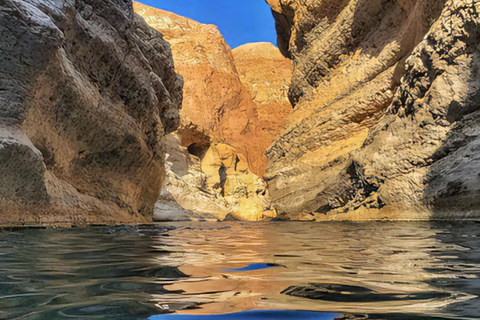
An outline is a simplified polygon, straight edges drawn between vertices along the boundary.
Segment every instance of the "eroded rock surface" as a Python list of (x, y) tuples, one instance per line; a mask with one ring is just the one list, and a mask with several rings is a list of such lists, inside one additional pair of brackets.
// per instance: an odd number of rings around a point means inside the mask
[(479, 2), (469, 0), (364, 1), (360, 0), (324, 1), (268, 0), (274, 11), (282, 51), (293, 59), (295, 68), (289, 96), (295, 108), (281, 137), (268, 152), (269, 163), (266, 176), (274, 203), (281, 212), (292, 215), (316, 211), (316, 219), (415, 219), (479, 217), (480, 181), (478, 161), (475, 151), (478, 145), (479, 31)]
[(175, 62), (176, 69), (185, 79), (184, 97), (179, 130), (167, 139), (167, 168), (169, 178), (165, 183), (162, 204), (174, 199), (185, 209), (199, 214), (208, 213), (222, 220), (229, 215), (239, 219), (259, 220), (276, 215), (271, 208), (265, 184), (261, 179), (266, 167), (265, 151), (278, 136), (285, 118), (291, 111), (287, 96), (287, 84), (291, 77), (292, 63), (283, 57), (273, 45), (263, 43), (246, 45), (232, 51), (215, 26), (202, 24), (192, 20), (172, 13), (135, 3), (134, 8), (152, 27), (160, 31), (171, 44)]
[(255, 157), (261, 160), (259, 165), (254, 165), (255, 172), (261, 176), (265, 173), (266, 165), (266, 159), (265, 152), (270, 146), (279, 136), (282, 128), (287, 118), (292, 112), (292, 107), (288, 100), (288, 88), (292, 74), (293, 68), (292, 62), (281, 55), (280, 51), (272, 43), (251, 43), (233, 49), (232, 52), (240, 79), (250, 94), (255, 104), (255, 116), (253, 124), (253, 132), (255, 133), (248, 136), (250, 143), (258, 146), (258, 151), (262, 155)]
[[(220, 143), (213, 143), (202, 158), (189, 153), (187, 148), (181, 145), (180, 138), (176, 132), (168, 135), (165, 139), (167, 155), (166, 163), (167, 175), (162, 193), (155, 212), (159, 220), (177, 220), (178, 217), (168, 213), (168, 207), (175, 207), (177, 203), (182, 209), (187, 211), (180, 215), (189, 220), (209, 220), (213, 219), (224, 220), (228, 217), (236, 219), (256, 221), (276, 217), (275, 211), (271, 207), (265, 183), (256, 175), (249, 170), (245, 157), (237, 153), (235, 149), (228, 145)], [(176, 211), (176, 215), (180, 212)]]
[(142, 223), (150, 221), (165, 173), (161, 138), (178, 127), (182, 80), (174, 71), (170, 47), (157, 31), (150, 28), (141, 18), (134, 14), (131, 1), (110, 0), (50, 1), (46, 0), (0, 0), (0, 156), (0, 223), (52, 224), (115, 223)]

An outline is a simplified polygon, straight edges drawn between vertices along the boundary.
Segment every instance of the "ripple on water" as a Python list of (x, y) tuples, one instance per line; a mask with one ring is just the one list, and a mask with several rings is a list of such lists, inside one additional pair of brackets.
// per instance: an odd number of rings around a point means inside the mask
[(479, 242), (480, 224), (399, 223), (257, 223), (197, 223), (181, 222), (153, 226), (73, 229), (0, 230), (0, 319), (52, 320), (61, 319), (120, 319), (124, 320), (157, 319), (230, 319), (264, 320), (269, 319), (380, 319), (385, 320), (478, 319), (480, 312), (480, 247)]
[(381, 293), (375, 292), (367, 288), (357, 286), (334, 284), (310, 284), (305, 286), (292, 286), (281, 292), (282, 294), (286, 294), (292, 296), (306, 298), (316, 300), (343, 302), (353, 302), (357, 303), (370, 302), (407, 301), (407, 300), (428, 301), (436, 300), (439, 301), (449, 299), (456, 299), (458, 296), (448, 292), (436, 291), (408, 293), (397, 293), (393, 292), (389, 293)]

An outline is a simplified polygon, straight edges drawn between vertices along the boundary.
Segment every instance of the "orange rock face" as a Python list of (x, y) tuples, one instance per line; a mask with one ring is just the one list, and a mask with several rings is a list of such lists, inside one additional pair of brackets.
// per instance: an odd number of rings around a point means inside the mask
[(253, 166), (262, 176), (265, 171), (266, 165), (264, 153), (267, 148), (279, 137), (281, 129), (286, 119), (292, 112), (292, 108), (288, 98), (288, 89), (293, 67), (291, 60), (285, 58), (276, 47), (269, 43), (254, 43), (241, 46), (232, 51), (237, 69), (241, 80), (249, 92), (254, 101), (256, 108), (256, 117), (254, 125), (254, 134), (250, 141), (258, 147), (258, 151), (262, 155), (256, 159), (260, 161)]
[(273, 141), (279, 136), (284, 120), (292, 110), (288, 101), (287, 93), (293, 67), (291, 61), (283, 57), (272, 44), (262, 43), (244, 45), (232, 51), (215, 26), (202, 24), (192, 20), (172, 13), (135, 3), (133, 8), (152, 27), (162, 33), (165, 39), (171, 44), (176, 71), (184, 77), (184, 96), (179, 130), (168, 141), (167, 169), (169, 177), (164, 189), (183, 208), (200, 214), (207, 213), (223, 220), (229, 213), (236, 218), (248, 220), (259, 220), (276, 215), (271, 209), (268, 193), (261, 178), (265, 172), (267, 161), (265, 153)]
[(161, 32), (172, 47), (176, 71), (183, 76), (185, 80), (183, 105), (181, 115), (182, 145), (187, 147), (195, 143), (200, 146), (206, 143), (209, 138), (232, 146), (240, 153), (246, 156), (251, 170), (261, 177), (266, 169), (265, 151), (278, 135), (284, 119), (291, 109), (288, 104), (287, 89), (293, 67), (290, 61), (282, 56), (272, 44), (251, 44), (240, 47), (232, 51), (221, 35), (216, 26), (202, 24), (166, 11), (149, 7), (139, 3), (134, 3), (134, 10), (143, 17), (149, 25)]

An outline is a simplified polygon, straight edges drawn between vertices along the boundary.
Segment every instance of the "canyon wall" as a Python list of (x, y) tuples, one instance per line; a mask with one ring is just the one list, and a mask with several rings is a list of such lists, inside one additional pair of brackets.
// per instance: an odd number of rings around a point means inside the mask
[(182, 79), (174, 71), (169, 44), (132, 11), (132, 2), (121, 0), (88, 0), (66, 1), (32, 0), (0, 0), (0, 152), (0, 224), (76, 224), (99, 223), (149, 223), (165, 176), (164, 157), (161, 142), (163, 135), (177, 129), (182, 95)]
[(134, 2), (134, 9), (152, 27), (161, 32), (172, 47), (176, 70), (185, 80), (183, 105), (180, 114), (180, 125), (177, 131), (166, 138), (168, 176), (156, 211), (158, 219), (181, 219), (196, 218), (260, 220), (275, 217), (275, 212), (271, 207), (266, 186), (261, 177), (265, 171), (267, 162), (265, 151), (279, 135), (284, 119), (292, 112), (287, 97), (288, 84), (292, 70), (292, 63), (281, 55), (272, 44), (260, 43), (242, 46), (232, 51), (221, 35), (216, 26), (203, 24), (175, 14)]
[(433, 219), (478, 218), (480, 214), (480, 169), (478, 153), (479, 137), (479, 42), (480, 3), (470, 0), (406, 0), (402, 1), (360, 0), (331, 1), (327, 0), (266, 0), (272, 6), (281, 52), (294, 61), (294, 71), (289, 93), (290, 101), (295, 108), (279, 138), (268, 151), (268, 167), (266, 175), (272, 199), (280, 213), (292, 217), (310, 217), (318, 220), (355, 219)]

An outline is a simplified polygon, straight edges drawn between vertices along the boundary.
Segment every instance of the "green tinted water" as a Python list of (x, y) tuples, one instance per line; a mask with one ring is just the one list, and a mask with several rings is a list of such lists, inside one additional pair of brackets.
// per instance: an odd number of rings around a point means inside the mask
[(148, 227), (101, 227), (82, 229), (25, 229), (0, 231), (0, 319), (266, 319), (475, 319), (480, 317), (480, 258), (480, 224), (398, 223), (328, 223), (324, 224), (291, 222), (253, 223), (189, 223), (162, 224)]

